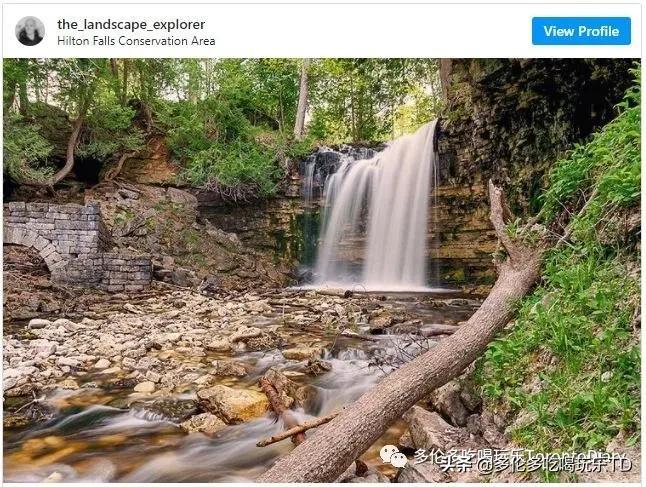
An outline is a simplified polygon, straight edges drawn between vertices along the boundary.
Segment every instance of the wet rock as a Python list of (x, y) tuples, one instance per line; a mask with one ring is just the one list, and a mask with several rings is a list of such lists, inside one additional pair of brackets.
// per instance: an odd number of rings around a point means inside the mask
[(281, 339), (279, 335), (274, 332), (265, 332), (258, 337), (248, 339), (244, 342), (246, 350), (251, 351), (264, 351), (274, 349), (278, 347), (281, 343)]
[(241, 341), (246, 341), (253, 338), (257, 338), (263, 335), (263, 330), (259, 328), (255, 327), (242, 326), (237, 328), (235, 332), (228, 339), (233, 343)]
[(79, 385), (78, 384), (74, 379), (70, 378), (68, 378), (58, 384), (59, 387), (63, 389), (71, 390), (75, 390), (79, 389)]
[(155, 384), (153, 382), (149, 381), (146, 381), (139, 383), (134, 387), (134, 391), (137, 392), (146, 393), (150, 393), (154, 392), (155, 388)]
[(286, 359), (291, 360), (311, 360), (320, 358), (323, 354), (323, 349), (319, 347), (297, 347), (293, 348), (282, 350), (282, 354)]
[(302, 385), (288, 378), (286, 374), (273, 367), (266, 371), (264, 377), (272, 384), (279, 394), (284, 405), (288, 408), (294, 404), (307, 410), (311, 410), (316, 402), (318, 394), (317, 389), (313, 386), (308, 384)]
[(372, 312), (369, 317), (368, 324), (371, 334), (382, 334), (386, 329), (399, 323), (403, 323), (405, 320), (405, 315), (393, 315), (391, 311), (387, 309), (379, 309)]
[(212, 362), (213, 367), (212, 374), (219, 376), (237, 376), (239, 377), (247, 375), (247, 370), (243, 364), (237, 362), (224, 360), (216, 360)]
[(406, 467), (400, 470), (396, 478), (395, 482), (400, 483), (445, 483), (451, 481), (450, 475), (442, 471), (441, 467), (430, 460), (427, 461), (422, 463), (416, 464), (413, 462), (409, 462)]
[(244, 389), (236, 389), (221, 385), (217, 385), (211, 388), (200, 390), (197, 394), (200, 405), (207, 411), (217, 415), (227, 423), (232, 424), (243, 422), (252, 419), (263, 416), (270, 408), (269, 402), (267, 398), (263, 393), (256, 391)]
[(217, 339), (219, 340), (214, 340), (208, 343), (205, 347), (207, 350), (219, 352), (226, 352), (231, 351), (232, 346), (229, 340), (223, 339)]
[(181, 428), (188, 433), (196, 433), (213, 434), (228, 426), (217, 416), (210, 413), (204, 413), (194, 416), (180, 424)]
[(150, 402), (137, 401), (131, 404), (130, 408), (135, 411), (140, 411), (146, 414), (150, 414), (176, 423), (180, 423), (186, 420), (192, 416), (198, 413), (199, 409), (197, 401), (190, 399), (180, 399), (169, 397), (167, 398), (160, 398)]
[(317, 359), (309, 360), (305, 368), (306, 373), (312, 375), (318, 376), (326, 373), (332, 370), (332, 364), (326, 361)]
[(50, 320), (36, 318), (29, 321), (28, 326), (29, 329), (41, 329), (49, 326), (53, 324), (49, 321)]

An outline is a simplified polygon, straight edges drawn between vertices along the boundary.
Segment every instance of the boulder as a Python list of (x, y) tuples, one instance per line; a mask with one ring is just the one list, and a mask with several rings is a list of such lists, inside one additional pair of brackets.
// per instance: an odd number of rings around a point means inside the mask
[(212, 374), (219, 376), (239, 376), (239, 377), (247, 375), (247, 370), (244, 365), (238, 362), (223, 360), (216, 360), (212, 362), (213, 367)]
[(217, 416), (210, 413), (204, 413), (194, 416), (180, 424), (181, 428), (188, 433), (196, 433), (213, 434), (228, 426)]
[(282, 354), (286, 359), (291, 360), (311, 360), (320, 358), (323, 354), (323, 349), (319, 347), (296, 347), (288, 349), (282, 350)]
[(317, 359), (309, 360), (305, 368), (306, 373), (312, 375), (318, 376), (326, 373), (332, 370), (332, 364), (327, 361)]
[(179, 423), (188, 419), (199, 411), (198, 405), (197, 401), (190, 399), (180, 399), (169, 397), (157, 399), (151, 402), (145, 402), (139, 401), (135, 402), (130, 405), (131, 410), (138, 412), (142, 412), (143, 415), (154, 415), (175, 423)]
[(216, 386), (198, 391), (197, 395), (200, 405), (207, 411), (217, 415), (227, 423), (232, 424), (243, 422), (263, 416), (270, 409), (270, 405), (266, 395), (258, 391), (243, 389), (236, 389), (222, 385), (216, 385)]

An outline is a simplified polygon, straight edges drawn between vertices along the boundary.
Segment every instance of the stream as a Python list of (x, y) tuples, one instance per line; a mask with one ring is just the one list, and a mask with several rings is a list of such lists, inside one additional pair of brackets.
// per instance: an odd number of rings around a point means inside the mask
[[(148, 403), (160, 397), (183, 401), (194, 399), (199, 386), (189, 383), (175, 388), (171, 394), (162, 390), (149, 394), (133, 393), (131, 388), (114, 388), (114, 378), (95, 371), (78, 374), (79, 388), (74, 390), (51, 388), (46, 394), (45, 403), (55, 411), (46, 422), (28, 424), (25, 428), (4, 428), (4, 480), (11, 482), (36, 482), (44, 480), (77, 481), (173, 482), (250, 481), (268, 469), (277, 458), (288, 453), (294, 447), (288, 439), (266, 447), (257, 447), (256, 442), (285, 429), (272, 412), (251, 421), (227, 426), (212, 436), (199, 433), (186, 434), (169, 415), (144, 407)], [(406, 323), (370, 330), (370, 323), (358, 322), (352, 331), (370, 339), (347, 338), (318, 326), (295, 327), (286, 324), (289, 320), (311, 314), (302, 304), (307, 298), (303, 291), (292, 291), (282, 298), (283, 306), (272, 304), (272, 311), (245, 317), (248, 325), (260, 328), (282, 323), (278, 333), (287, 340), (281, 347), (321, 345), (324, 349), (322, 359), (331, 365), (331, 369), (320, 375), (309, 375), (304, 369), (305, 362), (285, 359), (279, 349), (260, 351), (236, 350), (228, 354), (208, 351), (203, 357), (182, 356), (182, 360), (198, 368), (223, 357), (231, 358), (247, 367), (248, 373), (245, 377), (218, 377), (216, 382), (238, 388), (258, 389), (258, 379), (272, 366), (296, 382), (313, 386), (316, 392), (315, 399), (295, 412), (300, 421), (330, 413), (352, 402), (371, 387), (400, 360), (406, 360), (405, 354), (418, 354), (420, 348), (432, 346), (440, 337), (413, 340), (410, 332), (436, 324), (454, 325), (467, 319), (480, 303), (472, 297), (450, 292), (374, 295), (356, 295), (349, 299), (325, 298), (329, 304), (370, 313), (371, 309), (386, 307), (393, 316), (406, 315)], [(382, 464), (378, 454), (382, 444), (396, 443), (406, 427), (401, 421), (392, 426), (361, 458), (369, 466), (387, 474), (394, 473), (393, 468)], [(169, 350), (151, 350), (152, 356), (161, 356)], [(136, 400), (140, 406), (131, 407)]]

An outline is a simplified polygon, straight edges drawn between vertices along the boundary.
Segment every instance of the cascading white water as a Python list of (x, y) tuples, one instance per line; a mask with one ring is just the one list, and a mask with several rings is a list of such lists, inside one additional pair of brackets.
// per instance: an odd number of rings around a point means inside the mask
[[(434, 147), (435, 122), (430, 122), (413, 134), (404, 136), (392, 142), (386, 149), (369, 159), (355, 161), (349, 158), (343, 161), (337, 172), (330, 176), (325, 187), (325, 213), (322, 225), (322, 237), (316, 264), (316, 285), (351, 285), (360, 284), (368, 290), (412, 290), (424, 288), (426, 284), (426, 246), (429, 196), (436, 173), (436, 158)], [(350, 266), (351, 254), (364, 237), (362, 271), (353, 271)]]

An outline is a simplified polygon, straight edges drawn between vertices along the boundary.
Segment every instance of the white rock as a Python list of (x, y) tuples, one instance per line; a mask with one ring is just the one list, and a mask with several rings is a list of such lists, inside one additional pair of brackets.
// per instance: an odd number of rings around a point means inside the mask
[(97, 369), (105, 369), (109, 368), (111, 364), (110, 361), (104, 358), (102, 358), (95, 363), (94, 367)]
[(52, 323), (48, 320), (35, 318), (35, 319), (30, 320), (29, 325), (28, 323), (28, 328), (33, 329), (37, 329), (44, 328), (51, 325)]
[(149, 393), (154, 392), (155, 388), (155, 384), (153, 382), (149, 381), (145, 381), (138, 384), (134, 387), (134, 391), (136, 392)]
[(72, 358), (66, 357), (60, 357), (57, 362), (59, 366), (78, 367), (82, 364), (77, 360)]

